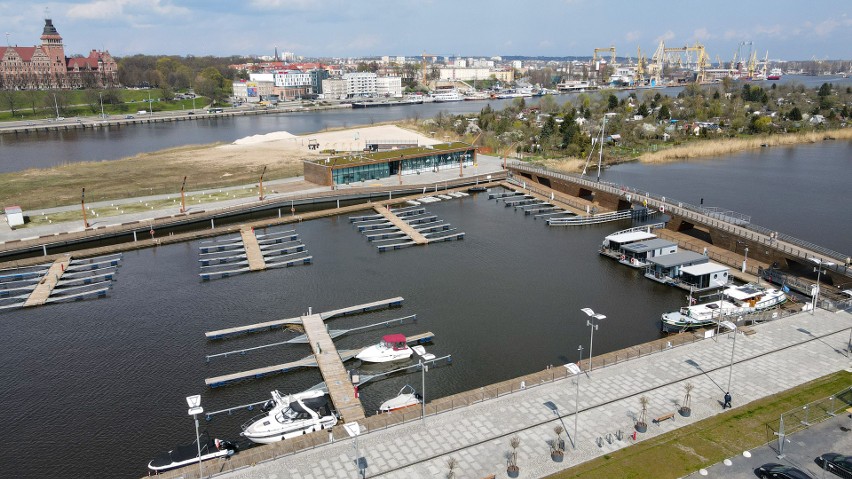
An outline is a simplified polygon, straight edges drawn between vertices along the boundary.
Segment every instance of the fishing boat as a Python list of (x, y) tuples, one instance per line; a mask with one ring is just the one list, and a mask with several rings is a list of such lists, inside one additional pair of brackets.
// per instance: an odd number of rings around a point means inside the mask
[(402, 409), (417, 405), (421, 403), (422, 399), (421, 395), (415, 391), (413, 387), (409, 385), (405, 385), (399, 392), (397, 396), (382, 403), (379, 408), (379, 413), (385, 413)]
[[(180, 467), (199, 462), (199, 448), (194, 440), (191, 444), (181, 445), (167, 452), (161, 453), (148, 463), (148, 467), (151, 471), (160, 472)], [(205, 431), (199, 438), (201, 446), (200, 452), (201, 452), (200, 460), (205, 461), (220, 457), (229, 457), (238, 452), (238, 446), (231, 442), (218, 439), (210, 439), (208, 434)]]
[(742, 286), (734, 286), (723, 290), (721, 299), (712, 302), (687, 306), (676, 312), (663, 313), (662, 318), (662, 330), (668, 332), (673, 332), (689, 330), (713, 325), (723, 317), (745, 315), (777, 306), (785, 302), (787, 298), (783, 291), (750, 283)]
[(377, 344), (366, 348), (356, 355), (356, 358), (364, 362), (373, 363), (379, 363), (395, 361), (410, 358), (413, 352), (407, 343), (406, 337), (402, 334), (391, 334), (383, 336), (382, 340)]
[(337, 423), (338, 418), (331, 409), (327, 398), (324, 392), (319, 390), (307, 391), (295, 394), (285, 395), (276, 390), (271, 392), (272, 399), (264, 405), (265, 414), (253, 418), (242, 426), (243, 431), (240, 435), (256, 443), (267, 444), (302, 435), (311, 432), (331, 428)]

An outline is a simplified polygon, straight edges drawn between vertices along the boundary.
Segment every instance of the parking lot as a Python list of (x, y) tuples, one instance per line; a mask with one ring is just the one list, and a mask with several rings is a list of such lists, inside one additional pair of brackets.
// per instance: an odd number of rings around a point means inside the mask
[(784, 458), (778, 459), (778, 441), (776, 440), (765, 446), (749, 451), (751, 457), (747, 457), (742, 454), (729, 458), (730, 464), (718, 463), (706, 469), (706, 475), (696, 472), (686, 477), (694, 479), (703, 477), (741, 479), (756, 478), (755, 469), (766, 463), (777, 463), (796, 467), (816, 478), (837, 478), (830, 472), (824, 471), (815, 463), (815, 459), (821, 454), (829, 452), (844, 454), (852, 454), (852, 418), (849, 413), (843, 413), (787, 437), (789, 442), (784, 443)]

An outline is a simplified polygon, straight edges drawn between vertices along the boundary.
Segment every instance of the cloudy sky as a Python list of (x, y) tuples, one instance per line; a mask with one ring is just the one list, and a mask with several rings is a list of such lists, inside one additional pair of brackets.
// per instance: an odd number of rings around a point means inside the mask
[(228, 0), (88, 0), (22, 1), (0, 0), (0, 33), (8, 33), (8, 44), (26, 46), (38, 44), (46, 8), (70, 53), (85, 53), (94, 48), (107, 49), (114, 54), (230, 55), (271, 54), (274, 48), (310, 57), (338, 57), (429, 54), (475, 56), (511, 55), (548, 56), (591, 55), (593, 48), (615, 46), (620, 55), (635, 55), (638, 45), (649, 56), (663, 39), (668, 47), (703, 42), (714, 63), (717, 55), (728, 62), (742, 42), (751, 42), (762, 58), (768, 50), (770, 59), (852, 59), (852, 0), (685, 0), (669, 2), (606, 0), (470, 0)]

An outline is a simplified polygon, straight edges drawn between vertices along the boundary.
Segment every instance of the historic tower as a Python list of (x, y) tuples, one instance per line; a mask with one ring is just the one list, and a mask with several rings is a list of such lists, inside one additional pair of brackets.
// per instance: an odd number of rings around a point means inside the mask
[(42, 42), (41, 48), (50, 60), (50, 69), (51, 73), (62, 75), (64, 76), (66, 72), (66, 60), (64, 50), (64, 46), (62, 42), (62, 38), (52, 23), (52, 19), (46, 18), (43, 33), (40, 38)]

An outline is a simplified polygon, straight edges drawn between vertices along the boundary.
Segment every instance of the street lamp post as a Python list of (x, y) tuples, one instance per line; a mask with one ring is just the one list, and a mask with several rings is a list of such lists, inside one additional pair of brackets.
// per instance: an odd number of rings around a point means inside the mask
[(102, 94), (103, 93), (99, 92), (100, 105), (101, 109), (101, 118), (104, 119), (105, 117), (103, 106)]
[(423, 360), (419, 360), (419, 364), (420, 366), (422, 379), (421, 388), (421, 407), (422, 421), (425, 425), (425, 418), (426, 414), (425, 407), (426, 399), (425, 378), (425, 374), (428, 370), (428, 366), (421, 361)]
[(198, 450), (199, 478), (203, 478), (200, 440), (199, 431), (199, 424), (197, 415), (203, 413), (203, 409), (201, 406), (201, 395), (194, 395), (192, 396), (186, 397), (186, 401), (189, 407), (188, 414), (194, 417), (196, 436), (196, 442)]
[(744, 259), (742, 268), (742, 272), (745, 273), (747, 268), (748, 248), (749, 247), (745, 247), (744, 250)]
[(593, 335), (595, 330), (598, 329), (598, 325), (595, 321), (606, 319), (606, 316), (602, 314), (597, 314), (590, 308), (584, 308), (580, 310), (585, 313), (589, 318), (587, 321), (587, 326), (591, 328), (589, 355), (589, 365), (588, 369), (590, 372), (593, 368), (592, 366), (593, 350)]
[(816, 286), (812, 295), (811, 314), (813, 315), (815, 311), (816, 306), (818, 299), (820, 287), (820, 277), (823, 266), (833, 266), (834, 263), (817, 258), (810, 258), (810, 260), (817, 264), (817, 281)]
[[(575, 379), (576, 383), (575, 404), (574, 433), (572, 437), (572, 445), (574, 449), (576, 449), (577, 435), (577, 430), (579, 407), (579, 385), (580, 373), (577, 373)], [(580, 359), (577, 366), (582, 360), (582, 354), (583, 348), (580, 344), (578, 348)]]
[[(730, 392), (732, 377), (732, 372), (734, 361), (734, 356), (737, 336), (738, 334), (738, 326), (735, 322), (733, 331), (734, 335), (732, 346), (731, 360), (730, 362), (729, 373), (728, 386), (726, 391)], [(740, 316), (737, 320), (738, 321), (742, 319)]]

